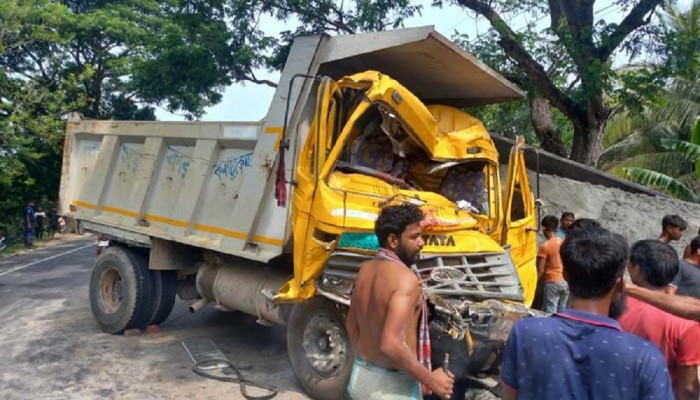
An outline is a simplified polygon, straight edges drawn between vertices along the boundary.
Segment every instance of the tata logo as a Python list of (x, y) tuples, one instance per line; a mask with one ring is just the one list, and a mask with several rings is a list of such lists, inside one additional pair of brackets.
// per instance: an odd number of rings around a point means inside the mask
[(450, 235), (423, 235), (422, 237), (424, 241), (426, 246), (443, 247), (455, 247), (456, 245), (454, 238)]

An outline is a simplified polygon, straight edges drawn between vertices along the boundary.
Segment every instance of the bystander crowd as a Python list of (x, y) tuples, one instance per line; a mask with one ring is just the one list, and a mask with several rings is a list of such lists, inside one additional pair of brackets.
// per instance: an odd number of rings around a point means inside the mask
[[(696, 400), (700, 398), (700, 386), (698, 380), (698, 365), (700, 365), (700, 325), (696, 322), (678, 317), (637, 299), (628, 298), (626, 310), (618, 320), (624, 331), (635, 334), (654, 343), (663, 353), (668, 367), (676, 400)], [(677, 275), (679, 263), (677, 253), (670, 245), (654, 240), (642, 240), (632, 245), (628, 269), (629, 275), (634, 284), (653, 291), (662, 292), (671, 280)]]
[(623, 332), (614, 318), (619, 316), (624, 297), (624, 283), (623, 274), (628, 258), (627, 242), (620, 236), (599, 228), (571, 230), (561, 248), (564, 273), (569, 285), (572, 299), (571, 307), (546, 318), (524, 318), (514, 324), (505, 348), (502, 364), (503, 400), (548, 399), (670, 399), (674, 396), (668, 371), (662, 353), (653, 344), (635, 335)]

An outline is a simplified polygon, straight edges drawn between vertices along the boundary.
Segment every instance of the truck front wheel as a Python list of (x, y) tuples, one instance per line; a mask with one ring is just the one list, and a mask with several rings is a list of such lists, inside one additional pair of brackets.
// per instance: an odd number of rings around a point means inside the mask
[(337, 305), (321, 297), (316, 297), (303, 303), (296, 304), (291, 311), (287, 328), (287, 342), (289, 356), (293, 371), (298, 381), (306, 393), (315, 399), (332, 400), (347, 398), (346, 389), (350, 376), (355, 356), (344, 325), (344, 318)]
[(147, 324), (152, 315), (153, 287), (153, 277), (148, 268), (145, 257), (131, 250), (118, 247), (110, 247), (97, 257), (91, 276), (90, 287), (90, 301), (92, 312), (100, 328), (106, 333), (118, 333), (131, 328), (141, 328)]

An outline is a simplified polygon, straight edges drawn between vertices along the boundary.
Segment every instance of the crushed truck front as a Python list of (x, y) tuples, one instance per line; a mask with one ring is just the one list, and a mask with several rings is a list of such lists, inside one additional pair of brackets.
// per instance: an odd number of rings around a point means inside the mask
[[(435, 342), (433, 360), (438, 366), (447, 351), (452, 355), (451, 367), (463, 383), (470, 377), (470, 388), (496, 391), (492, 382), (499, 365), (501, 351), (513, 321), (532, 313), (524, 306), (531, 303), (536, 283), (535, 258), (536, 227), (534, 201), (524, 171), (519, 148), (514, 149), (506, 180), (501, 186), (497, 152), (483, 124), (459, 109), (443, 105), (426, 106), (400, 83), (377, 71), (367, 71), (335, 81), (327, 77), (320, 82), (316, 102), (316, 113), (297, 164), (292, 215), (294, 242), (294, 275), (276, 295), (278, 301), (304, 301), (318, 295), (349, 306), (355, 277), (362, 263), (379, 249), (373, 225), (381, 208), (390, 204), (410, 203), (418, 205), (424, 212), (423, 232), (425, 244), (420, 262), (413, 266), (432, 308), (431, 332)], [(321, 366), (318, 372), (321, 376), (327, 364), (315, 360), (312, 364)], [(325, 334), (308, 340), (326, 340)], [(517, 247), (517, 257), (510, 251)], [(489, 379), (477, 378), (484, 373)]]

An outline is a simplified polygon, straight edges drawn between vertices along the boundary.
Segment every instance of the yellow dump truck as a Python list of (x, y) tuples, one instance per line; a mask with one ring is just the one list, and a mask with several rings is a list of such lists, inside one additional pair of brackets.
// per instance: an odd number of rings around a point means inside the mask
[(266, 118), (260, 122), (151, 122), (86, 120), (72, 114), (67, 125), (60, 196), (61, 211), (77, 221), (83, 229), (100, 234), (104, 248), (95, 261), (90, 284), (90, 305), (100, 329), (112, 333), (166, 321), (177, 295), (195, 311), (210, 304), (222, 310), (239, 310), (255, 316), (260, 324), (286, 324), (289, 356), (295, 374), (307, 394), (320, 399), (342, 398), (354, 356), (343, 326), (357, 270), (378, 248), (373, 224), (382, 206), (409, 202), (420, 206), (426, 216), (422, 259), (414, 266), (430, 304), (435, 365), (439, 365), (444, 352), (451, 352), (451, 367), (464, 389), (497, 392), (495, 381), (501, 349), (513, 320), (528, 315), (536, 284), (536, 210), (522, 154), (522, 139), (511, 151), (506, 176), (502, 176), (497, 150), (482, 123), (459, 108), (522, 98), (522, 91), (429, 27), (357, 35), (298, 37), (294, 42)]

